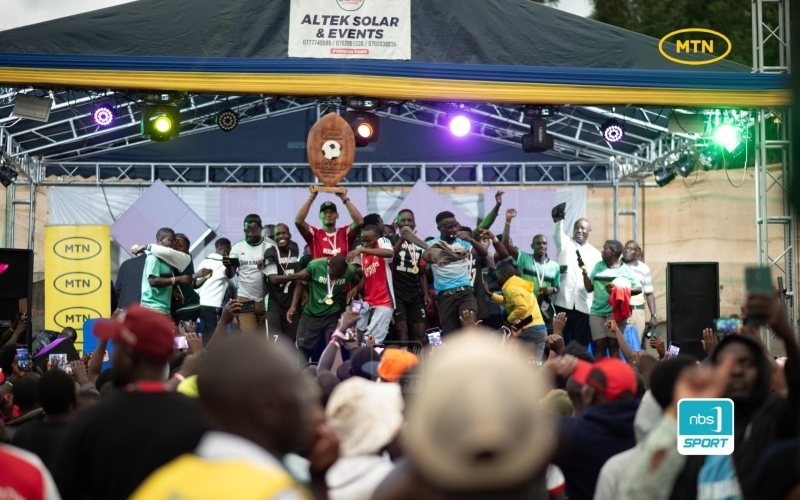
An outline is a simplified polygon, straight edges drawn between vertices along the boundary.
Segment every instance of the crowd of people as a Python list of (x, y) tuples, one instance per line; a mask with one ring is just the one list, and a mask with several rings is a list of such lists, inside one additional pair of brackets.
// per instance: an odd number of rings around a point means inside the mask
[[(583, 217), (566, 231), (564, 203), (553, 208), (553, 233), (531, 235), (531, 253), (514, 246), (509, 235), (517, 211), (508, 208), (502, 236), (489, 231), (501, 211), (503, 192), (474, 230), (447, 211), (435, 215), (439, 235), (417, 235), (415, 213), (404, 208), (390, 225), (377, 214), (362, 216), (344, 192), (337, 194), (353, 223), (337, 228), (340, 207), (329, 201), (321, 204), (318, 228), (306, 221), (317, 194), (313, 189), (294, 222), (305, 243), (294, 241), (288, 224), (265, 225), (257, 213), (243, 219), (243, 238), (235, 243), (221, 237), (195, 272), (187, 236), (163, 227), (153, 243), (134, 246), (115, 279), (114, 315), (93, 325), (98, 347), (82, 358), (59, 364), (52, 346), (74, 340), (73, 332), (41, 333), (30, 346), (22, 344), (27, 319), (21, 317), (2, 337), (0, 403), (0, 499), (273, 499), (330, 498), (338, 500), (383, 499), (800, 499), (800, 347), (779, 296), (750, 294), (743, 299), (743, 330), (726, 336), (703, 331), (704, 357), (670, 356), (660, 335), (650, 271), (636, 242), (605, 241), (599, 251), (590, 241), (591, 223)], [(683, 398), (730, 398), (734, 403), (734, 452), (724, 456), (685, 456), (678, 453), (677, 404)], [(775, 359), (760, 339), (760, 328), (768, 328), (785, 347), (785, 357)], [(548, 244), (555, 245), (555, 259), (548, 258)]]

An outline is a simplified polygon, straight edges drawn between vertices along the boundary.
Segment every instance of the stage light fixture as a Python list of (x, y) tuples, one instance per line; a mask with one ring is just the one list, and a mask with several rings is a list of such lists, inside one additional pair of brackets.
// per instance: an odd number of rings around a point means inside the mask
[(731, 154), (741, 143), (742, 130), (738, 127), (730, 123), (721, 123), (713, 132), (712, 137), (715, 143), (725, 148)]
[(369, 112), (351, 110), (346, 112), (343, 117), (350, 125), (353, 131), (357, 148), (364, 147), (379, 140), (380, 120), (376, 114)]
[(148, 105), (143, 108), (142, 115), (141, 132), (151, 140), (156, 141), (166, 141), (178, 136), (180, 132), (180, 110), (178, 107), (169, 105)]
[(471, 128), (471, 122), (466, 116), (462, 115), (457, 115), (451, 119), (449, 124), (449, 128), (452, 134), (458, 137), (466, 136), (470, 132)]
[(523, 151), (527, 153), (534, 152), (543, 152), (553, 148), (554, 144), (554, 140), (552, 135), (547, 133), (547, 120), (539, 118), (533, 120), (531, 124), (531, 133), (523, 135), (521, 139)]
[(217, 114), (216, 119), (217, 124), (220, 129), (225, 132), (229, 132), (233, 130), (239, 123), (239, 118), (237, 114), (230, 109), (224, 109)]
[(710, 146), (699, 152), (697, 155), (699, 163), (703, 166), (704, 169), (709, 170), (713, 169), (721, 160), (721, 155), (715, 146)]
[(7, 166), (3, 165), (4, 166), (0, 166), (0, 184), (7, 188), (16, 180), (18, 175), (16, 171), (13, 170)]
[(672, 164), (672, 167), (676, 173), (685, 178), (695, 171), (695, 160), (693, 156), (687, 153), (688, 154), (682, 154), (677, 161)]
[(96, 108), (93, 113), (92, 117), (95, 123), (100, 126), (103, 127), (109, 126), (113, 121), (114, 117), (114, 113), (112, 108), (109, 106), (103, 105)]
[(665, 168), (663, 168), (655, 173), (655, 180), (658, 187), (663, 187), (667, 185), (675, 179), (676, 175), (674, 171), (669, 170)]
[(625, 128), (623, 123), (615, 119), (607, 119), (601, 126), (601, 131), (605, 141), (611, 144), (617, 143), (623, 140), (625, 136)]

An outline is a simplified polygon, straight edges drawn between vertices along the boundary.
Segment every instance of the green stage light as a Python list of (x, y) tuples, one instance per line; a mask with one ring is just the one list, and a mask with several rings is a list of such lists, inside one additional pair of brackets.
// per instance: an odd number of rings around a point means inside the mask
[(159, 116), (161, 117), (156, 118), (154, 122), (154, 126), (157, 131), (162, 133), (166, 133), (170, 130), (172, 126), (172, 122), (168, 117), (164, 116)]
[(723, 123), (714, 130), (712, 135), (714, 142), (723, 147), (731, 154), (741, 143), (741, 138), (742, 132), (740, 128), (729, 123)]
[(153, 141), (166, 141), (178, 136), (180, 132), (180, 110), (177, 106), (167, 105), (157, 105), (149, 104), (143, 108), (142, 116), (141, 129), (142, 134)]

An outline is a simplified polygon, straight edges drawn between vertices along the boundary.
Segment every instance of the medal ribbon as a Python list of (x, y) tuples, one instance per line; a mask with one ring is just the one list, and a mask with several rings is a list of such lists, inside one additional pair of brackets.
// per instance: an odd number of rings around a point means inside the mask
[(337, 237), (337, 233), (334, 233), (334, 234), (332, 242), (331, 240), (327, 233), (325, 233), (325, 239), (331, 248), (332, 250), (332, 255), (338, 255), (338, 247), (336, 241)]

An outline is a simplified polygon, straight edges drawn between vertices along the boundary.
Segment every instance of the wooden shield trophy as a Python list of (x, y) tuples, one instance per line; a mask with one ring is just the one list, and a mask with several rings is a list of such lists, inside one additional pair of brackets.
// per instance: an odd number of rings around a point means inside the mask
[(310, 130), (307, 141), (307, 154), (311, 169), (318, 179), (322, 182), (323, 186), (312, 186), (311, 190), (331, 193), (345, 192), (345, 188), (335, 188), (336, 184), (345, 178), (354, 163), (356, 146), (354, 134), (351, 127), (342, 117), (335, 113), (328, 113), (318, 120)]

